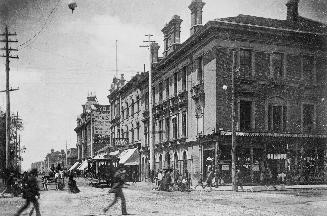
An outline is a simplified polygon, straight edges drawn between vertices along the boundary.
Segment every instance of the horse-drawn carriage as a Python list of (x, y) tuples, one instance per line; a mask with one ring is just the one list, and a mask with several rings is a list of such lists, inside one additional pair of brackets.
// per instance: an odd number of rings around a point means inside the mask
[(44, 190), (48, 190), (48, 186), (53, 185), (54, 185), (56, 190), (63, 190), (65, 186), (65, 182), (64, 175), (63, 171), (60, 171), (56, 173), (52, 172), (48, 172), (50, 173), (42, 177), (42, 185)]

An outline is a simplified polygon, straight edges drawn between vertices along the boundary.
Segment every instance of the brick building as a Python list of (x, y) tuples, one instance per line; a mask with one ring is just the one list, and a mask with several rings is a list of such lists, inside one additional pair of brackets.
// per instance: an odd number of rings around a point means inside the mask
[(77, 135), (77, 141), (76, 145), (77, 149), (77, 159), (82, 160), (93, 157), (97, 151), (101, 149), (110, 143), (110, 129), (110, 120), (109, 118), (110, 114), (109, 105), (100, 105), (97, 100), (96, 96), (92, 95), (88, 95), (86, 103), (81, 107), (83, 107), (83, 111), (77, 119), (77, 125), (75, 129), (74, 129)]
[(64, 150), (58, 151), (53, 150), (55, 149), (51, 149), (51, 152), (46, 155), (44, 162), (45, 170), (49, 171), (48, 170), (52, 167), (54, 167), (56, 168), (59, 164), (61, 168), (64, 168), (66, 163), (66, 154)]
[[(259, 181), (261, 173), (270, 173), (274, 181), (281, 172), (286, 173), (291, 181), (322, 181), (325, 173), (327, 127), (326, 108), (326, 66), (326, 28), (324, 24), (302, 17), (298, 13), (299, 0), (290, 0), (286, 5), (287, 12), (285, 21), (246, 15), (215, 19), (202, 26), (202, 10), (205, 4), (202, 0), (193, 0), (190, 5), (191, 17), (190, 37), (184, 42), (180, 42), (180, 27), (182, 19), (176, 14), (162, 30), (164, 37), (164, 47), (163, 58), (158, 58), (158, 44), (152, 44), (153, 63), (152, 98), (154, 105), (153, 109), (155, 156), (156, 169), (171, 168), (181, 171), (187, 169), (195, 183), (200, 173), (206, 175), (208, 168), (215, 166), (215, 148), (217, 143), (219, 171), (224, 182), (231, 182), (231, 165), (232, 103), (235, 109), (236, 147), (237, 167), (244, 169), (245, 181), (255, 183)], [(147, 77), (137, 78), (111, 93), (108, 97), (111, 107), (111, 124), (112, 136), (129, 137), (126, 143), (133, 144), (130, 132), (138, 122), (145, 136), (140, 136), (141, 146), (141, 168), (143, 175), (147, 176), (149, 155), (148, 124), (148, 83)], [(141, 99), (140, 109), (133, 115), (127, 113), (134, 109), (137, 96)], [(133, 127), (116, 127), (122, 122)]]

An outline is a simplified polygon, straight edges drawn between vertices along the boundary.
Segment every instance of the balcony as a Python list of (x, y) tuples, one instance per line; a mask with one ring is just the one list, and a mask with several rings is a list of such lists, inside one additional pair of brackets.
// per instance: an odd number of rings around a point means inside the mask
[(204, 98), (205, 94), (204, 89), (204, 85), (203, 81), (198, 83), (192, 87), (191, 92), (192, 96), (191, 96), (193, 100), (205, 99)]

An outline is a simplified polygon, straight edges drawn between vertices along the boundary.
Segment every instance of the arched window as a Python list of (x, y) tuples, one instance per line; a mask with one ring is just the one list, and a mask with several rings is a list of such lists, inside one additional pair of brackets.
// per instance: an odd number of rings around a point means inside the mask
[(132, 99), (131, 108), (131, 116), (135, 115), (134, 114), (134, 102), (135, 104), (134, 99)]
[(140, 110), (140, 99), (138, 95), (136, 98), (137, 108), (137, 112), (141, 111)]
[(125, 104), (126, 110), (126, 118), (130, 117), (129, 116), (129, 109), (127, 101)]
[(166, 168), (170, 168), (170, 155), (168, 151), (165, 156), (165, 160)]

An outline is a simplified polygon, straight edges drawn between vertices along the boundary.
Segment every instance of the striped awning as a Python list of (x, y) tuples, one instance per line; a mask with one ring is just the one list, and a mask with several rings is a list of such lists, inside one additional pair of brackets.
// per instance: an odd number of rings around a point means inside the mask
[[(290, 137), (309, 138), (327, 138), (327, 135), (320, 134), (303, 134), (285, 133), (278, 133), (260, 132), (236, 132), (236, 136), (253, 137)], [(221, 135), (229, 136), (233, 135), (231, 131), (221, 131)]]

